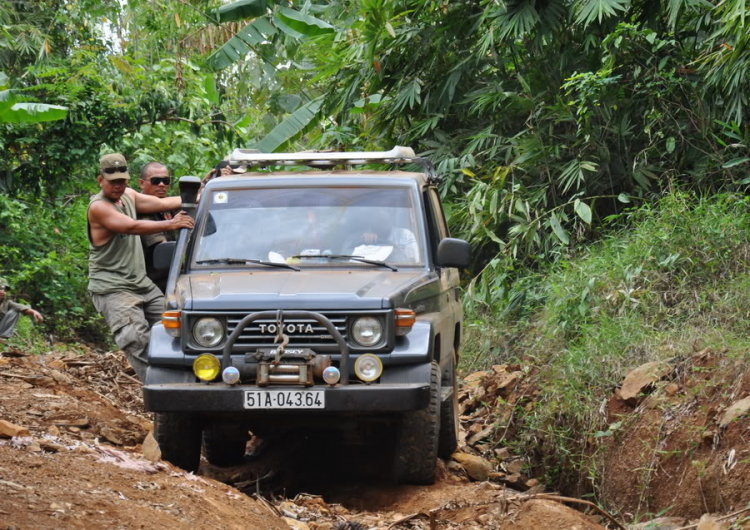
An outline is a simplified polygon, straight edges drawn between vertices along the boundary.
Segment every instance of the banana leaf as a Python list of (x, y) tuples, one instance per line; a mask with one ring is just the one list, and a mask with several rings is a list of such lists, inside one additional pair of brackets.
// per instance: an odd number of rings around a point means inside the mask
[(63, 119), (67, 116), (68, 108), (63, 106), (52, 105), (37, 103), (16, 103), (9, 109), (3, 109), (0, 105), (0, 123), (37, 123), (49, 121), (54, 121)]
[(301, 13), (292, 9), (283, 7), (279, 9), (274, 18), (276, 25), (284, 32), (293, 37), (298, 39), (332, 33), (335, 31), (334, 27), (327, 23), (319, 19), (309, 15)]
[(317, 116), (323, 101), (323, 97), (319, 97), (304, 105), (290, 115), (273, 129), (269, 134), (252, 147), (263, 153), (271, 153), (303, 132)]
[(0, 114), (9, 109), (17, 102), (11, 90), (4, 90), (0, 92)]
[(247, 25), (221, 47), (211, 54), (207, 60), (209, 66), (216, 71), (223, 69), (242, 59), (245, 55), (251, 51), (253, 47), (268, 39), (277, 32), (277, 31), (266, 18), (260, 18)]
[(230, 4), (224, 5), (219, 8), (214, 10), (213, 13), (217, 23), (222, 23), (259, 17), (267, 14), (267, 5), (266, 0), (241, 0)]

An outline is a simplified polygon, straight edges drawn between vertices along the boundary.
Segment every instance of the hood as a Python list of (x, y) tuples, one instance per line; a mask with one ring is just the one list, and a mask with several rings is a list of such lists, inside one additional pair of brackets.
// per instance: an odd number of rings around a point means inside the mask
[(271, 309), (327, 310), (336, 309), (378, 309), (391, 307), (391, 300), (395, 298), (401, 299), (417, 284), (424, 282), (429, 273), (425, 271), (405, 271), (373, 270), (360, 271), (342, 270), (304, 270), (300, 271), (271, 270), (267, 271), (248, 271), (196, 274), (189, 275), (192, 303), (187, 305), (193, 310), (248, 310)]

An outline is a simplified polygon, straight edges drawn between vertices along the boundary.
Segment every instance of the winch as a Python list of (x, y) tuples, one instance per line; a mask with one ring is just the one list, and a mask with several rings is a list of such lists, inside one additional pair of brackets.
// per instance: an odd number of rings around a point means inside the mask
[(262, 388), (271, 384), (281, 384), (314, 386), (314, 379), (322, 380), (324, 370), (332, 364), (331, 355), (319, 355), (308, 348), (292, 348), (284, 350), (280, 347), (260, 349), (253, 355), (258, 362), (257, 379), (256, 384)]
[(273, 327), (278, 331), (275, 340), (279, 345), (272, 348), (261, 348), (253, 355), (258, 362), (257, 379), (256, 383), (260, 388), (273, 384), (281, 384), (313, 386), (315, 377), (320, 381), (323, 376), (323, 371), (332, 364), (330, 355), (318, 355), (310, 348), (287, 348), (289, 341), (288, 335), (284, 333), (285, 327), (282, 317), (280, 310), (277, 314), (277, 322)]

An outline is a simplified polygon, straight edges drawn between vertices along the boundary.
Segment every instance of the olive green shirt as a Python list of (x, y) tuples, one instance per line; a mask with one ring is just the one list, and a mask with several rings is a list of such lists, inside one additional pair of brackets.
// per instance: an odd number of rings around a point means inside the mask
[[(115, 233), (108, 242), (100, 246), (95, 246), (92, 241), (90, 224), (86, 221), (90, 246), (89, 265), (89, 279), (88, 290), (93, 293), (100, 294), (105, 294), (123, 291), (139, 292), (151, 289), (154, 284), (147, 276), (140, 236), (121, 233)], [(120, 212), (135, 220), (137, 216), (133, 200), (125, 193), (121, 198), (121, 207), (108, 199), (100, 192), (91, 198), (89, 208), (95, 201), (105, 201), (112, 205)]]
[(30, 307), (10, 300), (6, 298), (0, 302), (0, 318), (2, 318), (8, 311), (12, 309), (22, 313), (30, 309)]

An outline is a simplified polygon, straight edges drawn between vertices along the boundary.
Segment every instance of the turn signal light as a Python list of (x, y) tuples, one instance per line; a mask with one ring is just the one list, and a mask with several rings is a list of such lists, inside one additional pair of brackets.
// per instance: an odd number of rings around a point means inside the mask
[(407, 334), (412, 328), (416, 321), (416, 315), (414, 311), (407, 309), (396, 309), (395, 315), (396, 331), (396, 336), (402, 336)]
[(168, 334), (174, 337), (179, 337), (181, 332), (181, 311), (177, 310), (171, 310), (169, 311), (165, 311), (162, 315), (162, 323), (164, 327)]

